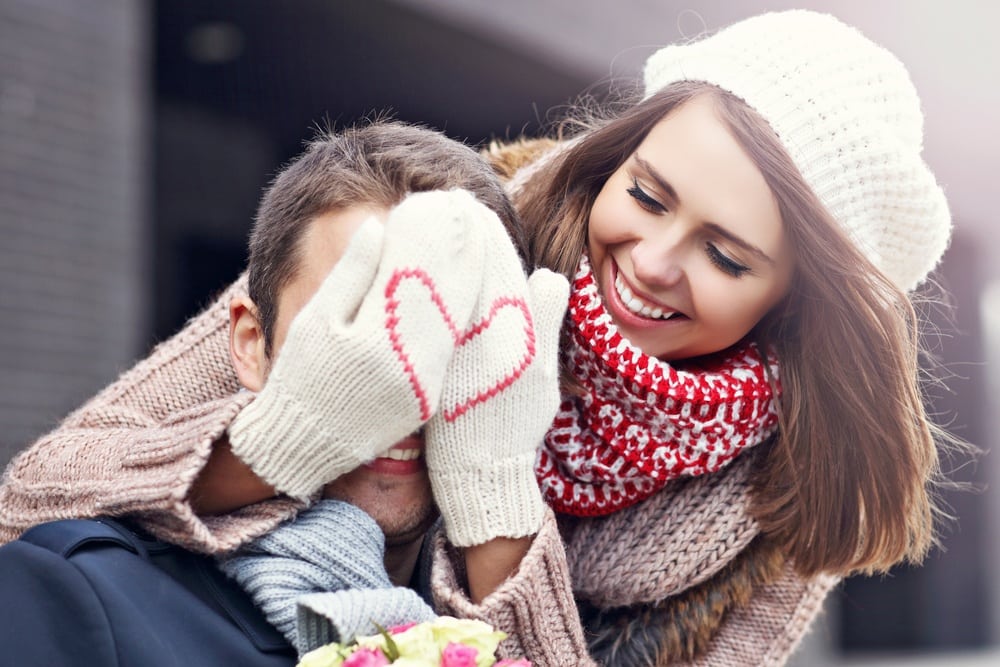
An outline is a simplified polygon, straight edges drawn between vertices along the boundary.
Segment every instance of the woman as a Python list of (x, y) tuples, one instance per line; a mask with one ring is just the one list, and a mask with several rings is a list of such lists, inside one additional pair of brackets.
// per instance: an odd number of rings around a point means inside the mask
[[(571, 386), (536, 467), (546, 497), (560, 512), (568, 566), (592, 656), (604, 664), (655, 664), (687, 659), (713, 664), (779, 664), (789, 655), (837, 578), (853, 571), (881, 571), (902, 559), (919, 560), (932, 542), (932, 507), (926, 490), (938, 470), (931, 426), (924, 413), (917, 384), (915, 318), (907, 295), (936, 264), (947, 243), (951, 223), (943, 195), (921, 159), (922, 123), (918, 100), (903, 66), (891, 55), (833, 18), (806, 12), (787, 12), (751, 18), (698, 42), (662, 49), (646, 65), (647, 98), (615, 119), (548, 153), (514, 175), (510, 190), (527, 225), (535, 262), (575, 276), (563, 352)], [(537, 599), (559, 597), (557, 577), (546, 577), (562, 554), (527, 552), (515, 576), (479, 605), (470, 601), (448, 559), (437, 559), (434, 588), (438, 611), (484, 618), (514, 632), (525, 654), (546, 664), (582, 664), (584, 655), (534, 655), (535, 638), (573, 633), (565, 616), (552, 631)], [(23, 457), (9, 478), (25, 490), (4, 502), (24, 507), (36, 472)], [(702, 402), (678, 389), (714, 386), (721, 380), (728, 391)], [(128, 392), (142, 392), (131, 376), (118, 382)], [(447, 528), (451, 509), (441, 506)]]
[[(929, 487), (938, 470), (932, 427), (924, 412), (917, 374), (916, 319), (908, 295), (935, 266), (947, 244), (951, 224), (944, 196), (921, 159), (922, 125), (919, 102), (904, 68), (892, 55), (833, 18), (800, 11), (751, 18), (699, 42), (662, 49), (646, 65), (646, 98), (542, 157), (513, 178), (512, 188), (538, 263), (575, 276), (563, 352), (574, 397), (565, 401), (540, 454), (537, 472), (547, 499), (560, 513), (594, 518), (562, 519), (576, 598), (581, 604), (595, 657), (640, 665), (711, 650), (706, 664), (771, 662), (785, 656), (795, 621), (814, 613), (831, 576), (882, 571), (903, 560), (918, 562), (934, 540)], [(753, 622), (767, 617), (765, 599), (795, 601), (784, 631), (766, 641)], [(608, 563), (607, 548), (622, 560)]]

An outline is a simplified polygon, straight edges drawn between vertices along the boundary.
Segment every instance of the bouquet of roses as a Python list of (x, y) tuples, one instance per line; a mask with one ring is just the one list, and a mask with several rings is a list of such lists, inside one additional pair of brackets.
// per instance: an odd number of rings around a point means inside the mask
[(334, 643), (316, 649), (303, 656), (297, 667), (381, 667), (387, 665), (396, 665), (402, 667), (530, 667), (531, 663), (525, 659), (496, 661), (495, 652), (499, 642), (506, 637), (505, 633), (494, 630), (485, 622), (447, 617), (440, 617), (433, 621), (394, 627), (372, 636), (359, 637), (349, 645)]

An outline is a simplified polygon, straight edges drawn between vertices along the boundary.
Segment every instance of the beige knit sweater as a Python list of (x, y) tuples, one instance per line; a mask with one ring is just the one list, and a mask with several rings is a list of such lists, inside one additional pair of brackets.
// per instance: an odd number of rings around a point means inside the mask
[[(13, 540), (29, 526), (56, 518), (131, 515), (159, 538), (202, 552), (219, 553), (268, 531), (302, 507), (289, 499), (273, 499), (218, 517), (197, 517), (187, 500), (188, 490), (207, 460), (212, 446), (239, 410), (253, 398), (239, 389), (227, 357), (229, 299), (246, 290), (244, 275), (185, 328), (13, 460), (0, 487), (0, 543)], [(550, 513), (517, 573), (478, 606), (470, 602), (461, 584), (461, 561), (438, 536), (432, 575), (433, 593), (440, 613), (483, 619), (511, 635), (501, 648), (508, 656), (525, 655), (536, 665), (591, 665), (574, 598), (600, 606), (657, 604), (713, 577), (745, 549), (758, 531), (745, 512), (745, 465), (736, 465), (727, 471), (670, 487), (639, 505), (606, 518), (562, 525), (568, 542), (564, 546), (555, 517)], [(749, 602), (730, 609), (699, 665), (782, 665), (802, 637), (835, 579), (827, 576), (804, 582), (787, 565), (777, 580), (755, 589)]]

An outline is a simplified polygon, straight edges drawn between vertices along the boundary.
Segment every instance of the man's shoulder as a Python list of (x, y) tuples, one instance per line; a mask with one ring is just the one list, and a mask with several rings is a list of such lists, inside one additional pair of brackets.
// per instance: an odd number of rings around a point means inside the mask
[(294, 664), (294, 651), (254, 607), (247, 596), (215, 568), (211, 558), (157, 541), (113, 520), (64, 520), (41, 525), (26, 532), (20, 539), (0, 548), (0, 588), (6, 593), (0, 625), (0, 645), (22, 659), (17, 664), (50, 664), (125, 665), (202, 665), (233, 664), (273, 666)]

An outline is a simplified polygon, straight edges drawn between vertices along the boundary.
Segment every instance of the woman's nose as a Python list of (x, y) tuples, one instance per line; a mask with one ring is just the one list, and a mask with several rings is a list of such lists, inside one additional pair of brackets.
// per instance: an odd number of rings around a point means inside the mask
[(666, 288), (675, 286), (684, 279), (682, 246), (678, 241), (667, 239), (644, 239), (632, 247), (631, 258), (636, 278), (645, 285), (652, 288)]

